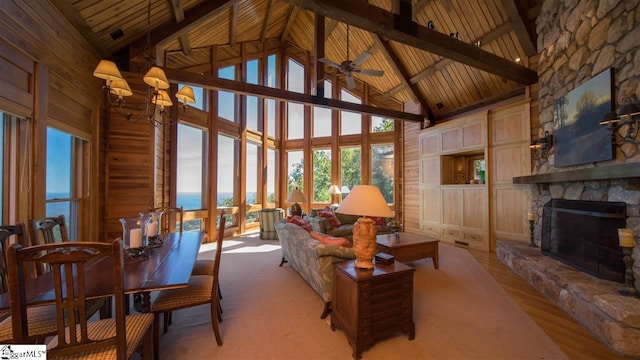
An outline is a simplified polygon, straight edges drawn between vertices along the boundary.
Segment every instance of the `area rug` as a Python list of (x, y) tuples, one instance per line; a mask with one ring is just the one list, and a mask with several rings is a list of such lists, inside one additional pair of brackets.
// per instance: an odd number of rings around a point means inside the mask
[[(277, 241), (264, 241), (255, 236), (246, 236), (224, 241), (220, 276), (224, 322), (220, 324), (224, 345), (218, 348), (212, 332), (209, 307), (205, 305), (174, 312), (173, 321), (168, 332), (160, 337), (161, 356), (166, 359), (352, 359), (352, 348), (341, 330), (331, 331), (328, 319), (320, 320), (323, 301), (308, 284), (287, 264), (279, 268), (281, 252)], [(416, 269), (414, 276), (414, 320), (416, 327), (415, 340), (409, 341), (406, 335), (400, 333), (377, 342), (362, 354), (363, 359), (566, 359), (566, 355), (519, 307), (500, 286), (476, 261), (465, 249), (440, 244), (440, 269), (434, 270), (432, 260), (426, 259), (406, 263)], [(214, 252), (208, 244), (203, 246), (202, 258), (212, 258)]]

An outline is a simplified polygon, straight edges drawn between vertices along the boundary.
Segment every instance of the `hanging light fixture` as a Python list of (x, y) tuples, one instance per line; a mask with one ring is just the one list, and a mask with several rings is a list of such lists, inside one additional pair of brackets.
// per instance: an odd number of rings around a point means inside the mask
[[(187, 110), (189, 103), (196, 103), (193, 88), (184, 85), (175, 95), (181, 106), (181, 113), (175, 121), (167, 117), (166, 107), (173, 105), (167, 90), (171, 86), (162, 68), (152, 65), (153, 61), (151, 54), (151, 25), (150, 21), (151, 5), (151, 0), (149, 0), (147, 11), (147, 44), (145, 48), (145, 57), (147, 72), (142, 79), (147, 86), (144, 111), (138, 118), (133, 118), (133, 114), (123, 111), (124, 97), (134, 94), (114, 62), (109, 60), (101, 60), (92, 74), (96, 77), (105, 80), (106, 84), (103, 89), (106, 93), (110, 106), (117, 106), (116, 111), (128, 121), (137, 122), (145, 117), (156, 127), (163, 125), (177, 123)], [(111, 95), (116, 95), (114, 100)]]

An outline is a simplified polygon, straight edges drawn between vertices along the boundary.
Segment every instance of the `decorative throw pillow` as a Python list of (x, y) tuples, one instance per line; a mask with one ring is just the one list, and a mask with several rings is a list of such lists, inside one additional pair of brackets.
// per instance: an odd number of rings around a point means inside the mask
[(385, 218), (383, 217), (376, 217), (368, 216), (368, 218), (372, 219), (374, 221), (375, 225), (382, 226), (386, 225), (385, 222)]
[(345, 238), (339, 237), (335, 237), (325, 234), (314, 232), (316, 231), (311, 231), (310, 233), (313, 238), (321, 242), (321, 243), (338, 246), (347, 247), (352, 247), (350, 242)]
[(341, 223), (332, 210), (328, 207), (327, 207), (319, 213), (319, 216), (327, 219), (331, 225), (332, 229), (334, 229), (338, 228), (341, 224)]
[(292, 223), (299, 226), (308, 232), (309, 232), (313, 231), (311, 226), (308, 222), (297, 215), (293, 216), (288, 216), (286, 220), (288, 221), (286, 222)]

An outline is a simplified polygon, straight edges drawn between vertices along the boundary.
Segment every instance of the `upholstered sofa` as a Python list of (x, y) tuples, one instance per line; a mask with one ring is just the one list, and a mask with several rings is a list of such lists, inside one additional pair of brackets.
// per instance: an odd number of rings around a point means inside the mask
[(283, 221), (275, 223), (275, 228), (278, 236), (282, 251), (282, 261), (280, 267), (286, 262), (292, 266), (300, 275), (318, 294), (325, 302), (324, 308), (321, 315), (321, 319), (325, 319), (331, 309), (331, 303), (333, 295), (333, 280), (334, 274), (333, 263), (336, 262), (356, 259), (352, 248), (332, 245), (322, 243), (316, 240), (305, 230), (297, 225)]
[[(309, 214), (305, 218), (311, 225), (314, 231), (337, 237), (343, 237), (352, 240), (353, 232), (353, 226), (360, 216), (343, 214), (334, 212), (341, 225), (339, 227), (333, 228), (328, 219), (323, 217), (319, 213), (326, 209), (312, 209)], [(390, 219), (381, 219), (380, 223), (376, 225), (377, 234), (386, 234), (394, 232), (390, 227), (386, 225)]]

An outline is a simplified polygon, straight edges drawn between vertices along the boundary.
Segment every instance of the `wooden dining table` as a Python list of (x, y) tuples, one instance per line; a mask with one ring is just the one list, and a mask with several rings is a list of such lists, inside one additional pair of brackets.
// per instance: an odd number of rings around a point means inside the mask
[[(187, 232), (166, 234), (162, 236), (162, 245), (146, 249), (145, 255), (130, 257), (125, 254), (124, 279), (124, 290), (126, 294), (134, 294), (134, 308), (140, 312), (150, 312), (150, 292), (174, 288), (186, 287), (190, 278), (201, 244), (205, 235), (204, 232)], [(113, 292), (112, 274), (113, 264), (112, 260), (105, 257), (85, 265), (85, 289), (87, 298), (103, 297)], [(55, 301), (55, 296), (50, 276), (44, 274), (37, 278), (27, 280), (25, 284), (26, 299), (29, 304), (49, 303)], [(10, 308), (9, 293), (0, 294), (0, 310)]]

